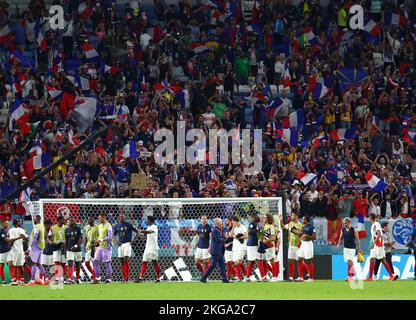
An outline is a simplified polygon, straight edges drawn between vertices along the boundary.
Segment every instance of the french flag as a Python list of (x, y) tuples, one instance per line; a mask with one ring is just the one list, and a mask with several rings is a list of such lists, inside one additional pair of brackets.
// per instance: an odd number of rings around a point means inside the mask
[(208, 47), (204, 45), (201, 44), (197, 46), (193, 49), (195, 55), (203, 55), (208, 53), (209, 51)]
[(379, 24), (378, 24), (372, 19), (371, 19), (365, 24), (364, 29), (364, 30), (372, 36), (377, 36), (380, 32), (381, 29), (380, 28)]
[(316, 83), (316, 84), (312, 92), (312, 95), (313, 99), (318, 100), (322, 99), (325, 96), (329, 93), (329, 90), (324, 84), (320, 83)]
[(18, 202), (16, 206), (15, 212), (18, 214), (25, 215), (29, 213), (30, 213), (29, 206), (30, 205), (28, 205), (31, 201), (30, 197), (32, 192), (30, 188), (28, 186), (25, 190), (21, 191), (18, 198)]
[(310, 184), (317, 176), (317, 175), (313, 173), (309, 173), (307, 174), (301, 171), (299, 172), (298, 173), (298, 179), (306, 186)]
[(354, 129), (335, 129), (330, 131), (330, 137), (335, 141), (352, 139), (354, 136)]
[(287, 128), (289, 129), (280, 129), (276, 130), (283, 140), (287, 142), (290, 146), (297, 146), (298, 140), (298, 132), (291, 128)]
[(405, 17), (400, 15), (389, 12), (385, 12), (384, 15), (384, 24), (387, 25), (399, 25), (403, 26), (406, 25), (407, 21)]
[(29, 116), (28, 111), (24, 104), (22, 104), (19, 99), (15, 100), (11, 107), (10, 111), (9, 122), (9, 131), (13, 130), (13, 120), (15, 120), (18, 124), (21, 123), (25, 123), (29, 120)]
[(338, 173), (337, 169), (333, 166), (329, 168), (328, 169), (326, 173), (326, 177), (329, 182), (333, 185), (337, 184), (338, 182)]
[(320, 147), (322, 140), (325, 140), (326, 138), (325, 136), (321, 136), (321, 135), (317, 137), (312, 140), (312, 147), (315, 149)]
[(123, 158), (133, 158), (133, 159), (137, 158), (137, 151), (135, 143), (136, 142), (132, 140), (123, 147), (123, 152), (122, 154)]
[(282, 122), (282, 126), (285, 128), (300, 128), (303, 124), (304, 115), (304, 111), (303, 109), (299, 109), (299, 110), (293, 112), (289, 114), (289, 116), (283, 119)]
[(46, 40), (43, 35), (39, 24), (38, 23), (35, 27), (35, 29), (36, 43), (40, 51), (46, 51), (47, 47), (46, 44)]
[(304, 39), (308, 41), (308, 42), (311, 46), (318, 45), (319, 45), (319, 41), (317, 37), (315, 35), (310, 27), (307, 27), (303, 29), (304, 37)]
[(62, 91), (55, 88), (51, 86), (45, 84), (45, 88), (47, 91), (49, 96), (54, 100), (58, 99), (62, 94)]
[(11, 43), (13, 38), (12, 35), (11, 31), (8, 25), (5, 25), (0, 31), (0, 44), (7, 44)]
[(363, 213), (359, 213), (357, 216), (358, 220), (357, 226), (357, 230), (359, 237), (359, 239), (365, 238), (366, 236), (364, 220), (364, 215)]
[(49, 167), (51, 163), (51, 155), (48, 153), (43, 153), (39, 155), (37, 155), (28, 159), (25, 164), (25, 172), (30, 176), (32, 176), (35, 170), (39, 170), (43, 168)]
[(109, 73), (113, 74), (113, 75), (118, 73), (119, 69), (119, 68), (115, 66), (111, 66), (105, 65), (104, 68), (104, 73)]
[(85, 43), (81, 45), (81, 48), (83, 52), (84, 52), (87, 60), (93, 60), (99, 57), (99, 56), (98, 52), (94, 49), (93, 45), (92, 45), (88, 43)]
[(61, 131), (59, 129), (55, 135), (55, 138), (58, 142), (63, 143), (65, 139)]
[(78, 13), (81, 20), (87, 20), (92, 13), (92, 9), (88, 6), (87, 6), (86, 2), (81, 2), (78, 7)]
[(97, 80), (95, 79), (89, 79), (82, 77), (80, 77), (79, 80), (80, 86), (82, 91), (88, 91), (94, 89), (92, 90), (97, 90)]
[(386, 188), (387, 188), (387, 184), (382, 180), (381, 180), (376, 176), (371, 173), (372, 172), (367, 172), (365, 175), (365, 179), (370, 187), (376, 192), (378, 193), (382, 191)]
[(289, 70), (289, 66), (287, 62), (285, 64), (285, 69), (283, 77), (283, 87), (286, 88), (290, 87), (291, 78)]
[(277, 113), (283, 102), (282, 99), (278, 98), (276, 98), (269, 103), (267, 110), (267, 115), (268, 119), (273, 119), (273, 121), (276, 117)]

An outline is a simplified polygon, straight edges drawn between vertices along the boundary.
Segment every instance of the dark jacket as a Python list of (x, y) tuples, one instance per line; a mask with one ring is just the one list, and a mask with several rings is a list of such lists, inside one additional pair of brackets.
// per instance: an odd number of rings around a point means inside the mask
[(224, 239), (222, 231), (217, 227), (215, 227), (212, 231), (211, 235), (210, 254), (214, 256), (220, 256), (224, 255)]
[[(386, 215), (386, 210), (387, 202), (386, 200), (382, 200), (380, 206), (381, 217), (383, 217), (383, 219)], [(396, 217), (397, 215), (397, 206), (395, 201), (391, 200), (390, 201), (390, 205), (392, 213), (392, 217)]]

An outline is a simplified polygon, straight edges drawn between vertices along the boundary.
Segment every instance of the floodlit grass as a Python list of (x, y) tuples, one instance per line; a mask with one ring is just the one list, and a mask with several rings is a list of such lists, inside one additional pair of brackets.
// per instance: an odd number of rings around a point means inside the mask
[(0, 300), (22, 299), (27, 300), (42, 300), (46, 299), (61, 300), (98, 300), (102, 299), (143, 300), (223, 300), (231, 299), (244, 300), (268, 299), (272, 300), (303, 299), (338, 299), (342, 300), (351, 299), (363, 300), (368, 299), (385, 299), (412, 300), (416, 299), (416, 281), (408, 280), (391, 282), (385, 281), (363, 282), (363, 289), (352, 289), (349, 283), (341, 281), (321, 281), (298, 283), (283, 282), (271, 283), (233, 283), (225, 284), (218, 282), (210, 282), (206, 284), (197, 282), (187, 283), (172, 282), (152, 283), (134, 283), (126, 284), (118, 283), (93, 285), (87, 284), (66, 286), (62, 289), (53, 289), (49, 286), (34, 286), (0, 287)]

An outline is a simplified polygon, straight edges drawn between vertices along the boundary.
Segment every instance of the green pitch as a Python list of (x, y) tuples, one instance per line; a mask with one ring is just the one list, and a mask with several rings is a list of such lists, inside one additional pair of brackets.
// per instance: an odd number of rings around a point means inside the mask
[(273, 283), (236, 283), (224, 284), (217, 282), (213, 282), (205, 284), (197, 282), (193, 283), (138, 283), (124, 284), (120, 283), (92, 285), (87, 284), (66, 286), (62, 289), (53, 289), (49, 286), (19, 287), (0, 287), (0, 300), (20, 299), (33, 300), (54, 299), (63, 300), (70, 299), (81, 300), (90, 299), (94, 300), (102, 299), (178, 300), (184, 299), (195, 300), (209, 300), (246, 299), (250, 300), (261, 299), (354, 299), (362, 300), (369, 299), (416, 299), (416, 280), (390, 282), (386, 281), (368, 282), (363, 282), (363, 289), (353, 290), (348, 283), (340, 281), (321, 281), (298, 283), (281, 282)]

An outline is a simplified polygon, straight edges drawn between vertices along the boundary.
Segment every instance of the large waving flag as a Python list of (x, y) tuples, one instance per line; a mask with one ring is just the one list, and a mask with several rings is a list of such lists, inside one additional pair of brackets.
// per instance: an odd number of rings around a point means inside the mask
[(13, 38), (12, 33), (8, 25), (7, 24), (2, 28), (0, 30), (0, 44), (9, 44), (12, 42)]
[(295, 130), (291, 128), (287, 128), (289, 129), (277, 129), (276, 131), (281, 138), (281, 139), (285, 141), (291, 146), (297, 146), (298, 140), (298, 131)]
[(97, 83), (98, 83), (97, 79), (88, 79), (83, 77), (79, 77), (79, 81), (80, 87), (82, 91), (97, 90)]
[(75, 95), (67, 92), (65, 92), (62, 94), (62, 98), (59, 105), (59, 110), (61, 115), (64, 120), (66, 120), (71, 109), (72, 110), (74, 108), (76, 97)]
[(131, 140), (130, 142), (126, 144), (123, 148), (123, 152), (122, 154), (123, 158), (133, 158), (133, 159), (137, 158), (137, 151), (135, 143), (135, 141)]
[(91, 128), (95, 117), (99, 112), (98, 108), (98, 104), (96, 99), (91, 97), (77, 97), (75, 102), (75, 106), (73, 112), (73, 116), (76, 121), (77, 125), (78, 132), (84, 133), (87, 129)]
[(282, 122), (282, 126), (285, 128), (299, 128), (303, 126), (304, 118), (304, 111), (303, 109), (299, 109), (299, 110), (293, 112), (289, 114), (289, 116), (283, 119)]
[(37, 155), (28, 159), (25, 164), (25, 170), (26, 174), (30, 177), (32, 176), (34, 171), (49, 167), (51, 163), (51, 155), (48, 153), (43, 153), (39, 155)]
[(367, 172), (365, 175), (365, 179), (370, 187), (376, 192), (378, 193), (382, 191), (386, 188), (387, 188), (387, 184), (382, 180), (381, 180), (376, 176), (371, 173), (372, 172)]
[(368, 80), (368, 74), (366, 71), (357, 69), (356, 68), (352, 69), (346, 68), (341, 68), (336, 71), (337, 72), (337, 76), (339, 83), (340, 88), (342, 92), (346, 92), (352, 88), (360, 86), (360, 85)]
[(16, 99), (11, 106), (10, 110), (9, 121), (9, 131), (13, 130), (13, 120), (15, 120), (20, 127), (19, 123), (25, 123), (29, 120), (29, 116), (28, 112), (29, 112), (25, 105), (20, 102), (20, 100)]
[(364, 215), (360, 213), (357, 215), (358, 221), (357, 226), (357, 230), (359, 237), (359, 239), (365, 238), (366, 236), (364, 220)]
[(354, 138), (355, 134), (355, 130), (353, 129), (335, 129), (330, 131), (330, 137), (335, 141), (344, 140), (348, 140)]
[(384, 24), (387, 25), (398, 25), (405, 26), (407, 22), (406, 18), (404, 16), (389, 12), (385, 12), (384, 15)]
[(15, 213), (19, 214), (24, 215), (31, 213), (30, 211), (31, 205), (30, 207), (31, 202), (31, 198), (30, 197), (32, 192), (30, 188), (28, 186), (25, 190), (21, 191), (18, 198), (18, 202), (16, 206)]
[(298, 171), (298, 179), (306, 186), (312, 183), (313, 181), (317, 176), (317, 175), (313, 173), (309, 173), (307, 174), (304, 172), (300, 171), (299, 173)]

